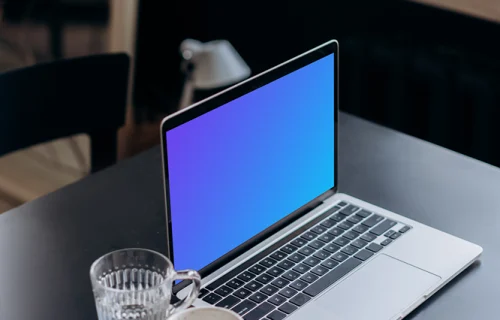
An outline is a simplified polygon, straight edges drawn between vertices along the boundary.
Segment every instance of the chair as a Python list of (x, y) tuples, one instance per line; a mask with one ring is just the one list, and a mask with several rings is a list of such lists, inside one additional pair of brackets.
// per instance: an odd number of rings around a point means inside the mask
[(23, 148), (56, 139), (84, 133), (90, 137), (91, 148), (91, 172), (95, 172), (115, 163), (117, 155), (117, 130), (124, 124), (129, 70), (129, 57), (125, 54), (108, 54), (63, 60), (37, 65), (0, 74), (0, 156)]

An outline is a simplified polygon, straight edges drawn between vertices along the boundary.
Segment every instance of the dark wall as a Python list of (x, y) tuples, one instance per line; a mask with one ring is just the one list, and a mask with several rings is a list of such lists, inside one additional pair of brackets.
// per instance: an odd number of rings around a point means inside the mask
[(102, 25), (108, 23), (109, 10), (108, 0), (0, 0), (0, 5), (3, 5), (5, 10), (5, 19), (12, 22), (34, 21), (40, 23), (50, 23), (55, 17), (58, 21), (75, 23), (94, 24)]
[(498, 115), (500, 79), (498, 38), (500, 34), (500, 26), (495, 24), (409, 2), (384, 0), (374, 1), (326, 1), (314, 0), (270, 1), (256, 0), (248, 2), (223, 0), (186, 2), (174, 0), (168, 4), (142, 0), (140, 9), (135, 98), (139, 115), (169, 112), (177, 105), (182, 83), (178, 46), (183, 39), (190, 37), (205, 41), (221, 38), (229, 39), (256, 74), (332, 38), (340, 40), (340, 108), (366, 118), (495, 164), (500, 164), (500, 156), (492, 147), (500, 137), (493, 120)]

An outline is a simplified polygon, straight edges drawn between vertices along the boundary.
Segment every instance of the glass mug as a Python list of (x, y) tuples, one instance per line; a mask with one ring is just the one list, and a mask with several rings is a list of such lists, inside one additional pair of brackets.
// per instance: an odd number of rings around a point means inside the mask
[[(93, 263), (90, 270), (91, 281), (99, 320), (122, 320), (126, 319), (147, 320), (163, 320), (177, 311), (187, 308), (195, 301), (199, 294), (201, 283), (200, 275), (195, 271), (191, 270), (175, 271), (170, 260), (160, 253), (145, 249), (123, 249), (106, 254)], [(188, 296), (175, 304), (171, 305), (172, 288), (173, 282), (178, 280), (192, 280), (194, 284)]]

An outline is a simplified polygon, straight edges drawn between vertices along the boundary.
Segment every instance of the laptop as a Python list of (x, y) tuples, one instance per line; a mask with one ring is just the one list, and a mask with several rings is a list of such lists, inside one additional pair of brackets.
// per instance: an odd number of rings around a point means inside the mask
[[(337, 165), (337, 122), (339, 90), (339, 63), (338, 42), (332, 40), (176, 113), (164, 119), (161, 126), (168, 236), (168, 253), (177, 269), (197, 269), (202, 277), (202, 291), (194, 306), (216, 306), (233, 310), (247, 320), (265, 319), (316, 320), (378, 320), (401, 319), (479, 258), (483, 248), (339, 191)], [(187, 295), (191, 283), (181, 282), (173, 287), (180, 300)]]

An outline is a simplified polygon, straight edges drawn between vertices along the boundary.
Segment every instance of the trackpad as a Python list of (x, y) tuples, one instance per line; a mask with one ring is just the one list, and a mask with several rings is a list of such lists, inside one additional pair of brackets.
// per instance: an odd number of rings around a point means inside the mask
[(341, 320), (388, 320), (400, 314), (419, 299), (429, 289), (440, 280), (440, 277), (386, 255), (381, 254), (336, 286), (311, 303), (298, 310), (290, 319)]

